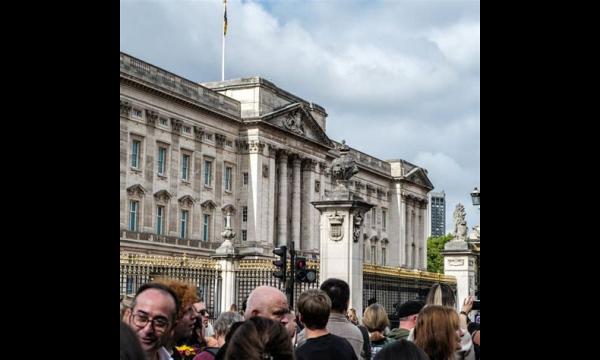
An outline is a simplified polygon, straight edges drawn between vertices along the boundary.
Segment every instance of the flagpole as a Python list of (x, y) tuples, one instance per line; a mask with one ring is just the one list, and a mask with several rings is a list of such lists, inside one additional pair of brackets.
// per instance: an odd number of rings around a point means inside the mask
[(224, 81), (224, 73), (225, 55), (225, 42), (226, 24), (225, 20), (226, 12), (226, 0), (223, 1), (224, 7), (223, 31), (222, 44), (222, 81)]

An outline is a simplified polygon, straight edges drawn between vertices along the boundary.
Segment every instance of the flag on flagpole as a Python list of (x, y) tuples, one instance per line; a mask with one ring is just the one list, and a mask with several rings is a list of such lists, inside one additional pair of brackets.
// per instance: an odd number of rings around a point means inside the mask
[(227, 15), (226, 0), (224, 0), (224, 36), (226, 35), (228, 23), (227, 20)]

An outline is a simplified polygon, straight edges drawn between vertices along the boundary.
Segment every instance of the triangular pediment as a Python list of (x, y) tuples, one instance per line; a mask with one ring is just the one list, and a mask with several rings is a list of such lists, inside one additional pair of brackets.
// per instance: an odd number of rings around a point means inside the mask
[(315, 119), (302, 103), (294, 103), (267, 114), (261, 117), (261, 120), (269, 123), (302, 137), (307, 138), (328, 147), (333, 148), (334, 146), (332, 141), (331, 141)]
[(163, 189), (163, 190), (158, 191), (154, 194), (154, 198), (158, 201), (165, 202), (169, 202), (172, 197), (172, 196), (168, 191)]
[(416, 167), (410, 171), (410, 172), (405, 175), (405, 179), (413, 183), (424, 187), (430, 190), (432, 190), (434, 187), (430, 180), (429, 179), (426, 173), (422, 168)]
[(214, 201), (210, 200), (207, 200), (202, 203), (201, 204), (202, 209), (206, 210), (210, 210), (210, 211), (214, 210), (217, 206), (217, 205)]
[(144, 196), (146, 191), (143, 186), (139, 185), (141, 184), (136, 184), (131, 186), (126, 189), (128, 194), (128, 195), (133, 196), (143, 197)]
[(184, 195), (178, 199), (179, 204), (182, 206), (186, 207), (191, 208), (195, 202), (193, 198), (189, 195)]

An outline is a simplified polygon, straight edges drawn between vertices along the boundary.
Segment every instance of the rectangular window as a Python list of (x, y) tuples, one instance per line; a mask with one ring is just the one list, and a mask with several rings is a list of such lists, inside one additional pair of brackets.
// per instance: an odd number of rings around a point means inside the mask
[(138, 213), (139, 203), (140, 202), (131, 200), (129, 203), (129, 230), (132, 231), (138, 231)]
[(205, 133), (205, 137), (207, 140), (211, 140), (212, 142), (212, 134)]
[(226, 141), (225, 143), (227, 147), (233, 147), (233, 142), (230, 140), (226, 140)]
[(244, 172), (243, 175), (243, 185), (248, 185), (248, 172)]
[(188, 214), (189, 214), (188, 210), (181, 210), (180, 237), (183, 238), (187, 238), (188, 218)]
[(183, 154), (182, 157), (182, 164), (181, 169), (182, 173), (181, 178), (182, 176), (182, 180), (189, 180), (189, 169), (190, 159), (190, 155), (186, 154)]
[(242, 230), (242, 241), (247, 241), (247, 230)]
[(232, 191), (232, 167), (226, 167), (225, 170), (225, 191)]
[(157, 163), (158, 161), (158, 167), (157, 171), (159, 175), (165, 175), (166, 165), (166, 161), (167, 149), (163, 147), (159, 147), (158, 150)]
[(386, 264), (386, 248), (382, 248), (381, 259), (382, 265), (385, 266)]
[(375, 265), (376, 263), (376, 247), (377, 246), (373, 245), (371, 247), (371, 256), (372, 264)]
[(141, 119), (143, 118), (143, 114), (142, 110), (134, 108), (133, 107), (132, 113), (133, 117)]
[(206, 214), (204, 214), (203, 217), (203, 241), (209, 241), (210, 219), (210, 215)]
[(384, 230), (385, 232), (387, 225), (387, 212), (386, 210), (382, 210), (382, 230)]
[(164, 206), (157, 206), (156, 219), (156, 233), (159, 235), (163, 235), (164, 230), (164, 226), (165, 210)]
[(191, 132), (191, 127), (189, 126), (183, 126), (182, 129), (183, 129), (183, 133), (190, 134)]
[(204, 163), (204, 185), (206, 186), (210, 186), (212, 182), (212, 161), (210, 161), (206, 160)]
[(248, 210), (247, 206), (243, 206), (242, 209), (242, 222), (247, 222), (248, 215), (246, 214), (248, 214)]
[(131, 167), (136, 169), (139, 168), (140, 161), (140, 157), (141, 141), (137, 140), (133, 140), (132, 142), (131, 153)]
[(163, 126), (168, 126), (168, 122), (167, 118), (165, 118), (161, 117), (159, 120), (160, 125)]

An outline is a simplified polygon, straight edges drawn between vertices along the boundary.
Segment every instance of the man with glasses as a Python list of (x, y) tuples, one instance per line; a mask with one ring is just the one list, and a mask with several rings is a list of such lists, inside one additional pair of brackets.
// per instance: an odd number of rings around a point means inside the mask
[(154, 283), (148, 283), (141, 286), (138, 290), (131, 304), (131, 308), (127, 309), (125, 315), (125, 320), (137, 335), (148, 360), (170, 360), (172, 359), (169, 353), (164, 347), (168, 340), (176, 322), (176, 317), (178, 313), (180, 305), (176, 295), (170, 288), (162, 284)]
[(209, 322), (210, 313), (207, 310), (205, 302), (201, 299), (201, 300), (193, 304), (193, 306), (196, 312), (202, 316), (202, 323), (205, 329), (205, 337), (210, 337), (214, 335), (214, 331), (212, 326)]

